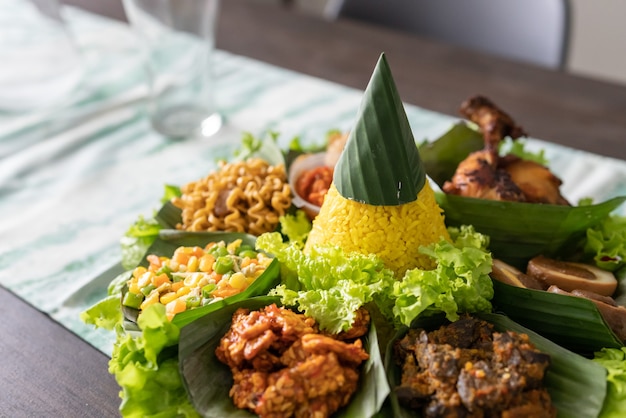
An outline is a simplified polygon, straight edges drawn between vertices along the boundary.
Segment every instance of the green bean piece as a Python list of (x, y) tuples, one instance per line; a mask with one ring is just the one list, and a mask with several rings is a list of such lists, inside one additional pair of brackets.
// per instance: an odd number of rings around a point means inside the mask
[(258, 252), (257, 252), (253, 250), (245, 250), (238, 255), (243, 258), (247, 257), (251, 259), (253, 259), (257, 258)]
[(157, 276), (164, 273), (167, 275), (170, 280), (172, 280), (172, 271), (170, 267), (168, 265), (164, 264), (160, 269), (156, 271), (156, 274)]
[(209, 252), (217, 258), (228, 255), (228, 251), (226, 247), (219, 245), (215, 245), (217, 246), (212, 247)]
[(127, 292), (124, 296), (122, 302), (123, 305), (132, 308), (139, 309), (140, 306), (144, 299), (144, 296), (141, 294), (136, 294), (131, 292)]
[(141, 289), (141, 292), (144, 294), (142, 295), (148, 296), (156, 287), (151, 283)]
[(232, 257), (224, 256), (217, 258), (214, 269), (216, 273), (220, 274), (224, 274), (229, 272), (233, 270), (234, 265)]
[(202, 296), (207, 299), (212, 297), (211, 296), (210, 293), (217, 288), (216, 284), (211, 283), (206, 285), (202, 288)]
[(197, 296), (191, 296), (186, 299), (186, 307), (189, 309), (197, 307), (199, 307), (201, 303), (201, 299)]
[(238, 255), (245, 251), (250, 251), (255, 249), (251, 246), (246, 244), (242, 244), (236, 249), (235, 254)]

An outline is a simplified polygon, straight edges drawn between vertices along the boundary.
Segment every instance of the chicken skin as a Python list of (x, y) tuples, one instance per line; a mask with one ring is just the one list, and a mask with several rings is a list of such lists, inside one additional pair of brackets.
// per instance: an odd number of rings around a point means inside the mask
[(493, 200), (551, 204), (558, 205), (569, 205), (568, 201), (562, 196), (559, 189), (562, 181), (546, 167), (533, 161), (525, 160), (513, 155), (499, 156), (498, 151), (499, 143), (506, 137), (516, 138), (527, 135), (524, 129), (517, 125), (509, 115), (501, 110), (489, 100), (480, 95), (466, 100), (461, 106), (460, 113), (478, 126), (483, 135), (485, 145), (484, 149), (472, 153), (460, 163), (451, 180), (444, 183), (442, 190), (447, 193), (469, 197)]

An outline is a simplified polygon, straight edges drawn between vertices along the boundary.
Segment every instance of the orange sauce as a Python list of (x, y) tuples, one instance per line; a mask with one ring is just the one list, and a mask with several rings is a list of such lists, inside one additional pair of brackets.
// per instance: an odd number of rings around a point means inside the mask
[(310, 203), (318, 206), (322, 205), (325, 196), (332, 182), (334, 168), (327, 166), (322, 166), (304, 171), (296, 181), (296, 192), (304, 199)]

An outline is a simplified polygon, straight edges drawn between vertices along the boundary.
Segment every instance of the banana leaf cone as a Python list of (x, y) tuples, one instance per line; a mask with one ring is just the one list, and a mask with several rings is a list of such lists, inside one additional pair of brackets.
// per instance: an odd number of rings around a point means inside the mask
[(442, 238), (449, 239), (441, 209), (436, 202), (434, 193), (430, 186), (402, 103), (385, 56), (381, 54), (364, 95), (355, 125), (351, 131), (345, 147), (335, 168), (333, 181), (307, 240), (305, 251), (318, 244), (341, 246), (347, 253), (352, 251), (379, 256), (388, 267), (401, 277), (407, 269), (417, 268), (430, 269), (435, 267), (431, 258), (419, 252), (419, 247), (438, 241)]

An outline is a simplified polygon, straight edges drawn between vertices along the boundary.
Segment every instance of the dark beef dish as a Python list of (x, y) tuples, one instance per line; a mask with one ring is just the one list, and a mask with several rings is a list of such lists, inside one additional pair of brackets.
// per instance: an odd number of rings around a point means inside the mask
[(430, 332), (420, 329), (411, 329), (405, 337), (395, 343), (394, 350), (397, 361), (402, 369), (401, 383), (395, 390), (401, 405), (420, 411), (424, 417), (501, 417), (506, 418), (529, 417), (557, 417), (548, 392), (543, 386), (544, 374), (550, 363), (549, 355), (539, 352), (529, 340), (527, 335), (510, 332), (494, 332), (492, 324), (469, 316), (465, 316), (457, 321)]

